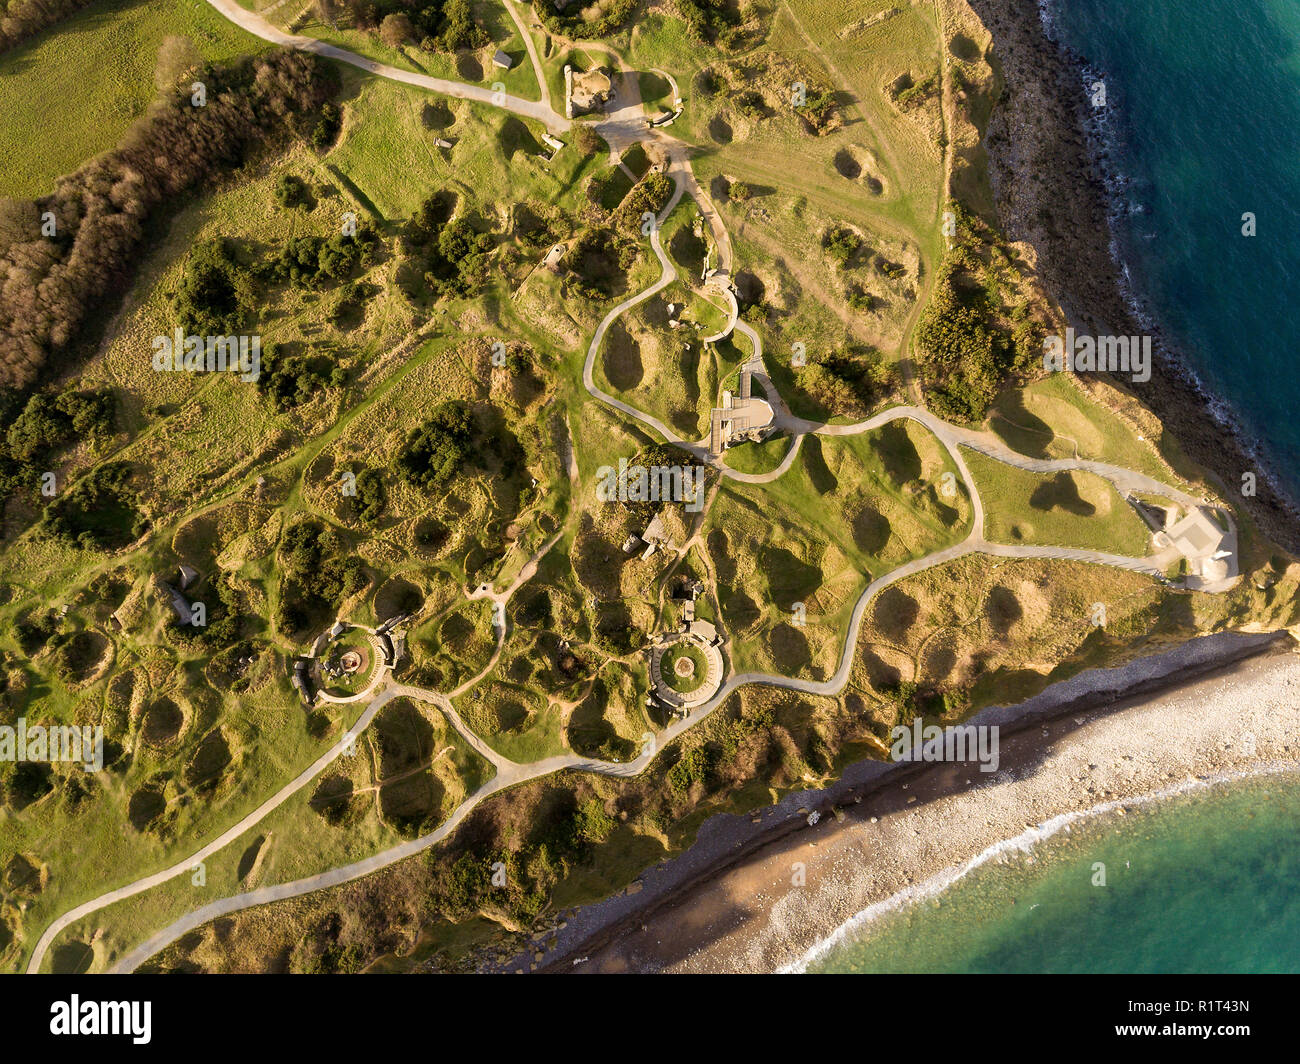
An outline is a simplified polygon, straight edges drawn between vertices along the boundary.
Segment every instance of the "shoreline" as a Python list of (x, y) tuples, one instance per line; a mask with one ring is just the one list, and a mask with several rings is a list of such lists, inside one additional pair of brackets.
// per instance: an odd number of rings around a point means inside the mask
[(805, 974), (810, 967), (826, 959), (838, 948), (851, 942), (877, 920), (940, 896), (971, 873), (1007, 853), (1031, 853), (1036, 846), (1053, 838), (1063, 830), (1068, 833), (1073, 827), (1146, 806), (1158, 805), (1178, 798), (1207, 792), (1223, 786), (1281, 775), (1300, 775), (1300, 761), (1277, 761), (1258, 764), (1246, 769), (1221, 772), (1209, 777), (1190, 777), (1182, 783), (1150, 793), (1108, 800), (1090, 808), (1059, 814), (1047, 822), (1030, 827), (1016, 836), (997, 841), (963, 864), (950, 866), (914, 887), (908, 887), (889, 898), (874, 903), (848, 920), (829, 936), (814, 945), (799, 959), (780, 968), (776, 974)]
[[(836, 904), (837, 920), (794, 922), (813, 935), (800, 949), (759, 964), (735, 957), (735, 941), (725, 960), (702, 949), (726, 923), (726, 935), (751, 940), (746, 948), (758, 948), (764, 939), (764, 898), (775, 866), (788, 878), (791, 851), (825, 847), (845, 829), (872, 815), (881, 819), (931, 807), (919, 801), (954, 794), (982, 803), (985, 786), (968, 787), (963, 781), (981, 776), (976, 765), (865, 760), (849, 766), (829, 787), (791, 793), (775, 805), (749, 814), (716, 813), (701, 825), (694, 845), (648, 870), (627, 890), (598, 903), (560, 914), (563, 924), (536, 971), (771, 971), (788, 963), (873, 902), (886, 898), (954, 863), (951, 843), (938, 850), (942, 863), (929, 868), (924, 855), (935, 848), (939, 834), (924, 833), (923, 852), (916, 852), (921, 831), (908, 828), (888, 862), (866, 869), (872, 879), (886, 878), (891, 889), (855, 893), (856, 905)], [(999, 781), (1039, 761), (1045, 744), (1035, 728), (1079, 728), (1071, 719), (1103, 720), (1183, 696), (1190, 689), (1281, 662), (1294, 669), (1300, 685), (1300, 656), (1289, 633), (1244, 634), (1224, 631), (1115, 668), (1089, 670), (1054, 685), (1020, 705), (989, 707), (962, 723), (999, 726), (1003, 764), (993, 778)], [(730, 882), (746, 883), (739, 897), (756, 907), (735, 924)], [(508, 971), (531, 968), (540, 943), (502, 967)], [(1009, 837), (1027, 825), (1023, 820), (998, 838)], [(816, 824), (807, 822), (812, 812), (821, 815)], [(1299, 707), (1293, 733), (1300, 733)], [(851, 869), (842, 886), (857, 877)]]
[[(1201, 383), (1192, 365), (1147, 313), (1140, 296), (1132, 291), (1111, 222), (1115, 204), (1110, 185), (1127, 177), (1118, 171), (1083, 90), (1088, 61), (1048, 35), (1055, 8), (1054, 0), (966, 0), (993, 37), (993, 53), (1007, 88), (995, 107), (984, 139), (998, 223), (1010, 238), (1033, 246), (1044, 287), (1078, 331), (1101, 335), (1152, 335), (1155, 356), (1151, 380), (1138, 384), (1121, 375), (1106, 375), (1112, 384), (1137, 397), (1170, 432), (1189, 458), (1219, 481), (1226, 497), (1242, 507), (1270, 540), (1294, 554), (1300, 554), (1300, 505), (1289, 496), (1257, 441), (1244, 430), (1235, 411)], [(1257, 473), (1257, 496), (1243, 498), (1239, 489), (1243, 472)]]
[[(1290, 552), (1300, 552), (1298, 510), (1229, 408), (1208, 390), (1146, 312), (1128, 282), (1112, 225), (1114, 164), (1083, 90), (1087, 61), (1050, 37), (1050, 0), (968, 0), (993, 38), (993, 52), (1008, 90), (995, 109), (984, 141), (998, 221), (1010, 239), (1032, 245), (1043, 285), (1078, 329), (1104, 334), (1152, 333), (1156, 349), (1152, 378), (1143, 386), (1112, 376), (1111, 382), (1150, 409), (1193, 461), (1251, 516), (1264, 535)], [(754, 939), (747, 949), (761, 949), (764, 905), (749, 915), (750, 929), (717, 930), (728, 920), (717, 899), (729, 881), (747, 883), (730, 904), (740, 908), (775, 885), (761, 882), (761, 869), (791, 848), (825, 844), (804, 842), (802, 831), (824, 832), (827, 824), (807, 825), (810, 811), (846, 816), (841, 804), (893, 807), (913, 804), (922, 787), (932, 787), (952, 765), (896, 765), (869, 761), (851, 765), (830, 788), (797, 793), (753, 815), (717, 814), (701, 826), (695, 845), (643, 874), (631, 890), (566, 914), (554, 946), (537, 964), (532, 949), (504, 967), (508, 970), (775, 970), (732, 951), (733, 969), (719, 963), (719, 947), (703, 944), (710, 934)], [(983, 711), (964, 724), (999, 723), (1023, 766), (1041, 757), (1046, 740), (1028, 733), (1033, 726), (1081, 713), (1092, 722), (1117, 715), (1147, 714), (1202, 684), (1274, 673), (1280, 661), (1300, 672), (1293, 641), (1283, 633), (1249, 637), (1220, 633), (1115, 669), (1082, 674), (1115, 676), (1112, 687), (1079, 695), (1067, 680), (1017, 707)], [(895, 893), (866, 892), (878, 903), (914, 886), (933, 839), (927, 835), (894, 854)], [(1242, 499), (1237, 489), (1244, 470), (1258, 473), (1258, 496)], [(865, 902), (828, 928), (805, 912), (803, 922), (828, 934), (873, 902)], [(1165, 666), (1183, 652), (1195, 657), (1211, 646), (1217, 648), (1198, 665)], [(1255, 649), (1239, 653), (1228, 649), (1232, 638), (1261, 640)], [(1024, 821), (993, 842), (1004, 842), (1026, 826)], [(1153, 748), (1158, 756), (1175, 757), (1158, 740)], [(1142, 798), (1127, 792), (1115, 800), (1122, 805)], [(928, 871), (937, 874), (952, 867), (951, 860)], [(664, 944), (650, 941), (662, 925)], [(1209, 760), (1196, 771), (1218, 771)]]

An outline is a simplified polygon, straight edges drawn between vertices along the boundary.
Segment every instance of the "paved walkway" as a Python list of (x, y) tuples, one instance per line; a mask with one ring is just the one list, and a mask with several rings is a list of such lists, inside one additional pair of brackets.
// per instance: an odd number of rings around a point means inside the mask
[[(619, 764), (567, 754), (521, 765), (501, 755), (465, 725), (450, 700), (473, 685), (496, 666), (507, 632), (501, 627), (496, 650), (484, 671), (449, 695), (397, 683), (380, 692), (343, 737), (302, 773), (213, 841), (172, 866), (78, 906), (51, 923), (36, 945), (26, 970), (38, 972), (54, 939), (71, 924), (101, 909), (178, 877), (252, 828), (335, 761), (392, 698), (407, 697), (435, 704), (456, 731), (497, 770), (495, 776), (472, 793), (436, 831), (351, 864), (302, 879), (217, 900), (182, 917), (121, 958), (110, 971), (128, 972), (188, 932), (216, 918), (249, 907), (306, 894), (363, 877), (427, 849), (448, 836), (482, 800), (507, 788), (561, 771), (583, 771), (630, 778), (645, 770), (662, 746), (670, 744), (718, 708), (741, 686), (756, 683), (816, 695), (836, 696), (849, 680), (860, 627), (867, 607), (880, 591), (904, 578), (975, 552), (1010, 558), (1062, 558), (1160, 575), (1149, 559), (1133, 559), (1091, 550), (988, 543), (983, 537), (984, 511), (978, 489), (960, 451), (965, 446), (1015, 466), (1040, 472), (1080, 468), (1109, 479), (1121, 491), (1152, 491), (1191, 506), (1200, 503), (1191, 496), (1141, 474), (1096, 462), (1033, 459), (1008, 450), (996, 437), (950, 425), (923, 408), (899, 405), (853, 425), (827, 425), (794, 418), (764, 372), (761, 379), (781, 427), (795, 438), (777, 472), (751, 476), (723, 468), (724, 475), (754, 484), (772, 480), (790, 468), (804, 434), (847, 435), (869, 431), (904, 417), (921, 423), (940, 440), (960, 474), (972, 506), (972, 527), (965, 540), (904, 564), (867, 584), (854, 605), (835, 673), (825, 681), (808, 681), (774, 674), (746, 673), (732, 676), (711, 699), (650, 738), (636, 759)], [(714, 233), (721, 263), (729, 274), (732, 265), (730, 240), (690, 169), (686, 146), (643, 126), (637, 139), (654, 139), (666, 148), (675, 189), (649, 238), (662, 270), (661, 278), (645, 290), (620, 302), (601, 322), (588, 349), (583, 372), (584, 386), (593, 397), (651, 427), (666, 439), (707, 459), (707, 447), (686, 443), (655, 418), (596, 388), (593, 378), (594, 360), (609, 326), (624, 312), (671, 284), (678, 274), (659, 243), (659, 227), (685, 193), (695, 198)], [(397, 70), (307, 38), (288, 36), (231, 0), (207, 0), (223, 14), (261, 38), (338, 59), (376, 74), (458, 97), (492, 103), (490, 90)], [(563, 132), (570, 124), (543, 104), (507, 97), (503, 107), (543, 122), (553, 132)], [(503, 602), (531, 575), (540, 556), (559, 539), (553, 538), (505, 593), (482, 595)], [(631, 135), (630, 116), (623, 114), (600, 129), (607, 138)], [(750, 362), (762, 365), (761, 339), (748, 324), (738, 320), (735, 327), (754, 345)]]
[[(572, 122), (552, 110), (543, 80), (543, 101), (530, 101), (508, 95), (499, 97), (489, 88), (407, 71), (371, 60), (350, 51), (312, 38), (288, 34), (273, 25), (260, 15), (242, 8), (235, 0), (207, 0), (217, 11), (253, 35), (278, 45), (297, 49), (340, 61), (381, 77), (426, 89), (456, 98), (497, 106), (542, 123), (552, 135), (567, 132)], [(531, 42), (531, 37), (525, 32), (525, 40)]]

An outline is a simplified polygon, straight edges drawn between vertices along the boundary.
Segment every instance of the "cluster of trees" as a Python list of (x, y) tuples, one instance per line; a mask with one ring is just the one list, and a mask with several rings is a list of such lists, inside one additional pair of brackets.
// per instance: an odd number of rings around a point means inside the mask
[(864, 345), (851, 345), (844, 350), (832, 352), (798, 371), (797, 384), (813, 401), (830, 413), (851, 416), (864, 416), (898, 387), (897, 371), (893, 366), (884, 363), (875, 349)]
[(279, 411), (286, 411), (308, 402), (329, 385), (341, 386), (345, 379), (345, 372), (321, 355), (299, 354), (286, 355), (273, 345), (269, 344), (263, 348), (257, 386), (260, 393), (269, 397)]
[[(372, 265), (381, 240), (375, 230), (366, 223), (358, 227), (355, 236), (335, 235), (327, 239), (317, 236), (291, 237), (273, 258), (258, 264), (254, 271), (259, 280), (274, 284), (290, 284), (296, 287), (310, 287), (321, 283), (323, 278), (334, 281), (345, 281), (359, 268), (367, 268)], [(362, 297), (359, 285), (352, 293), (353, 297)]]
[(283, 174), (277, 179), (274, 190), (276, 201), (283, 207), (288, 209), (303, 207), (309, 210), (314, 209), (315, 201), (309, 187), (303, 179), (295, 175), (289, 174)]
[(89, 4), (92, 0), (0, 0), (0, 52), (11, 47), (69, 16)]
[(411, 433), (397, 459), (398, 468), (405, 478), (428, 491), (443, 488), (475, 460), (478, 452), (478, 433), (469, 407), (463, 401), (451, 400), (439, 404), (425, 423)]
[[(178, 321), (187, 333), (195, 335), (229, 335), (238, 333), (262, 302), (262, 286), (288, 284), (298, 287), (314, 287), (326, 280), (345, 281), (359, 268), (370, 267), (381, 241), (369, 223), (361, 225), (354, 237), (338, 234), (330, 238), (307, 236), (290, 238), (273, 256), (246, 268), (237, 257), (232, 243), (223, 238), (194, 245), (171, 303)], [(310, 364), (285, 360), (277, 362), (277, 375), (263, 373), (264, 388), (276, 396), (282, 409), (302, 401), (306, 396), (299, 396), (298, 378), (312, 376)], [(340, 300), (356, 311), (371, 292), (366, 286), (350, 282)], [(263, 365), (272, 360), (269, 348), (263, 353)], [(290, 376), (295, 383), (285, 385)]]
[(231, 646), (241, 640), (242, 632), (243, 603), (241, 595), (228, 573), (218, 573), (209, 580), (207, 586), (216, 594), (205, 594), (200, 596), (207, 610), (206, 626), (170, 625), (168, 631), (184, 640), (201, 641), (210, 648)]
[(565, 12), (556, 11), (551, 0), (534, 0), (534, 12), (551, 33), (577, 40), (601, 38), (615, 34), (626, 26), (640, 4), (640, 0), (609, 0), (599, 8), (598, 16), (590, 19), (586, 16), (593, 8), (580, 4), (567, 4)]
[(49, 610), (41, 614), (29, 613), (18, 620), (14, 627), (14, 632), (21, 651), (30, 658), (39, 652), (61, 629), (64, 620), (56, 610)]
[(847, 226), (834, 225), (823, 236), (823, 248), (832, 259), (842, 268), (849, 268), (865, 245), (859, 235)]
[(910, 74), (903, 74), (891, 84), (890, 93), (894, 101), (901, 109), (906, 110), (919, 105), (938, 92), (938, 73), (930, 75), (919, 83), (915, 82)]
[(341, 126), (341, 115), (338, 109), (332, 104), (327, 103), (322, 106), (319, 118), (311, 134), (311, 144), (318, 151), (323, 151), (333, 145), (338, 136)]
[[(592, 859), (594, 847), (607, 838), (618, 824), (605, 810), (605, 802), (592, 794), (580, 799), (572, 789), (550, 785), (539, 797), (544, 805), (523, 838), (489, 849), (478, 848), (433, 865), (433, 891), (443, 909), (454, 918), (472, 915), (484, 906), (497, 910), (504, 906), (517, 920), (530, 921), (545, 909), (556, 886), (571, 876), (576, 867)], [(505, 888), (492, 886), (492, 868), (497, 861), (505, 866)]]
[(128, 285), (140, 253), (146, 225), (157, 210), (207, 180), (244, 163), (253, 149), (286, 135), (303, 132), (335, 90), (336, 75), (316, 57), (298, 51), (279, 51), (224, 68), (205, 68), (198, 77), (207, 87), (206, 106), (194, 107), (188, 95), (172, 95), (129, 130), (118, 147), (58, 181), (52, 194), (35, 201), (0, 200), (0, 385), (22, 386), (32, 382), (51, 358), (66, 353), (92, 308)]
[(449, 52), (483, 47), (491, 41), (488, 33), (474, 18), (470, 0), (349, 0), (348, 5), (356, 28), (373, 32), (377, 30), (383, 42), (395, 48), (408, 43), (418, 43), (421, 49), (428, 52)]
[[(31, 462), (74, 441), (105, 436), (113, 430), (116, 407), (114, 393), (108, 389), (70, 390), (61, 394), (37, 393), (30, 396), (17, 415), (8, 425), (5, 435), (5, 443), (10, 457), (21, 462)], [(6, 397), (7, 403), (17, 410), (16, 397), (11, 393)], [(0, 423), (6, 420), (0, 413)]]
[(744, 117), (756, 122), (765, 119), (770, 113), (766, 100), (760, 92), (753, 90), (746, 90), (734, 96), (733, 104)]
[(346, 553), (348, 547), (335, 530), (307, 520), (286, 530), (280, 544), (281, 596), (278, 623), (282, 631), (291, 634), (305, 630), (336, 610), (343, 600), (363, 590), (370, 581), (361, 559)]
[(34, 496), (41, 485), (41, 475), (51, 468), (53, 453), (75, 441), (100, 438), (112, 433), (115, 419), (116, 403), (112, 391), (98, 390), (67, 391), (61, 394), (36, 393), (26, 396), (14, 390), (0, 390), (0, 500), (18, 494)]
[(172, 297), (172, 307), (180, 325), (188, 335), (213, 336), (237, 334), (258, 305), (257, 293), (252, 274), (241, 266), (233, 255), (231, 246), (224, 238), (195, 244), (187, 260), (178, 286)]
[(442, 193), (435, 193), (424, 202), (407, 224), (403, 238), (408, 264), (422, 275), (427, 286), (437, 297), (470, 295), (485, 279), (488, 257), (495, 247), (495, 240), (490, 232), (479, 233), (466, 217), (450, 218), (454, 200)]
[(77, 482), (70, 490), (51, 501), (45, 513), (44, 526), (47, 533), (84, 549), (118, 549), (138, 539), (148, 529), (148, 522), (138, 510), (136, 496), (129, 486), (131, 470), (127, 463), (113, 462), (101, 465)]
[(989, 227), (960, 204), (949, 204), (956, 218), (956, 231), (948, 254), (938, 272), (935, 289), (917, 330), (920, 360), (926, 371), (927, 401), (942, 417), (959, 421), (980, 421), (1005, 381), (1029, 371), (1041, 352), (1043, 327), (1029, 316), (1023, 303), (1004, 314), (1002, 287), (994, 265), (989, 261), (996, 236)]
[(819, 135), (832, 129), (835, 124), (833, 120), (836, 115), (836, 103), (834, 94), (828, 87), (809, 93), (804, 103), (796, 111), (804, 121), (810, 132)]
[(411, 433), (396, 458), (397, 467), (402, 476), (425, 491), (443, 489), (472, 468), (485, 469), (491, 464), (498, 468), (501, 478), (510, 479), (524, 467), (524, 454), (520, 443), (502, 419), (498, 408), (488, 405), (475, 412), (462, 400), (447, 400), (438, 405), (425, 423)]
[(743, 45), (739, 7), (731, 0), (676, 0), (676, 7), (691, 34), (699, 41), (727, 50), (736, 50)]
[(366, 468), (355, 476), (356, 496), (351, 498), (352, 507), (357, 518), (363, 522), (373, 524), (383, 513), (387, 504), (387, 494), (382, 476), (376, 469)]
[(651, 171), (629, 192), (620, 205), (615, 215), (616, 223), (629, 232), (639, 232), (644, 214), (648, 212), (657, 216), (673, 195), (673, 181), (663, 172)]

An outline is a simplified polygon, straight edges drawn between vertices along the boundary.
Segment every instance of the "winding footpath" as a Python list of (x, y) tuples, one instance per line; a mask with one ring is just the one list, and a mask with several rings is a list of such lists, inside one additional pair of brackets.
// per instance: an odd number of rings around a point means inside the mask
[[(543, 101), (530, 101), (509, 95), (495, 93), (489, 88), (407, 71), (369, 59), (347, 50), (313, 38), (288, 34), (272, 24), (260, 15), (241, 7), (236, 0), (207, 0), (219, 13), (251, 34), (279, 46), (297, 49), (348, 64), (375, 75), (449, 96), (503, 108), (542, 123), (552, 135), (567, 132), (572, 123), (549, 106), (549, 96), (544, 79), (539, 79)], [(531, 57), (536, 60), (530, 36), (516, 16)]]
[[(885, 588), (912, 575), (973, 553), (1020, 559), (1064, 559), (1108, 565), (1163, 578), (1162, 570), (1150, 560), (1062, 547), (995, 544), (984, 539), (984, 504), (962, 454), (963, 446), (1019, 468), (1041, 473), (1079, 469), (1104, 477), (1122, 492), (1152, 492), (1192, 507), (1202, 501), (1150, 477), (1118, 467), (1078, 459), (1038, 460), (1008, 450), (995, 436), (953, 426), (918, 406), (896, 406), (854, 425), (829, 425), (798, 419), (791, 414), (764, 371), (761, 338), (747, 322), (735, 320), (735, 327), (753, 346), (750, 358), (773, 406), (778, 427), (793, 438), (788, 452), (776, 470), (765, 474), (744, 474), (726, 467), (701, 444), (684, 441), (654, 417), (597, 388), (594, 379), (595, 360), (609, 327), (623, 314), (674, 282), (678, 273), (660, 244), (659, 228), (686, 194), (695, 200), (714, 235), (722, 272), (730, 274), (732, 249), (724, 227), (691, 171), (687, 146), (643, 126), (635, 139), (654, 140), (665, 148), (675, 189), (648, 236), (662, 272), (656, 283), (617, 304), (599, 324), (586, 353), (582, 380), (590, 396), (651, 428), (662, 437), (709, 462), (725, 476), (744, 483), (768, 483), (790, 470), (806, 434), (841, 436), (867, 432), (903, 418), (918, 422), (938, 438), (958, 471), (971, 505), (971, 531), (959, 542), (906, 563), (869, 582), (858, 597), (841, 644), (838, 667), (828, 679), (820, 682), (758, 672), (732, 675), (711, 699), (648, 738), (638, 758), (618, 764), (568, 753), (525, 764), (506, 758), (466, 725), (451, 700), (481, 681), (496, 665), (509, 632), (501, 625), (494, 654), (481, 672), (449, 694), (392, 682), (380, 691), (338, 741), (296, 777), (211, 842), (167, 868), (79, 905), (51, 922), (37, 942), (26, 971), (39, 972), (51, 945), (65, 929), (95, 912), (177, 878), (246, 833), (355, 746), (356, 740), (388, 702), (401, 696), (436, 706), (461, 737), (494, 769), (494, 776), (469, 795), (435, 831), (358, 861), (288, 883), (273, 885), (215, 900), (181, 917), (117, 960), (110, 972), (130, 972), (185, 934), (217, 918), (250, 907), (299, 896), (359, 879), (432, 847), (452, 833), (482, 801), (504, 790), (560, 772), (580, 771), (630, 779), (644, 771), (660, 751), (710, 715), (745, 684), (761, 684), (816, 696), (836, 696), (849, 681), (862, 621), (869, 604)], [(289, 36), (231, 0), (207, 0), (223, 15), (260, 38), (349, 63), (374, 74), (460, 98), (499, 106), (543, 123), (551, 132), (564, 132), (571, 124), (551, 109), (542, 68), (527, 28), (510, 1), (505, 4), (523, 36), (541, 87), (542, 103), (496, 95), (483, 88), (402, 71), (307, 37)], [(562, 537), (558, 532), (529, 561), (503, 593), (481, 589), (468, 597), (504, 604), (536, 571), (539, 561)], [(633, 132), (631, 117), (621, 112), (616, 120), (598, 127), (612, 144)], [(570, 456), (570, 477), (576, 477), (576, 464)]]

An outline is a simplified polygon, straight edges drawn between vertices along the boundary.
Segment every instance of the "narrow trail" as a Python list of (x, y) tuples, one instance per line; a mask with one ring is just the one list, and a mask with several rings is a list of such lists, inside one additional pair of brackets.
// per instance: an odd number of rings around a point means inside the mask
[[(313, 38), (285, 33), (261, 16), (242, 7), (234, 0), (207, 0), (220, 14), (255, 36), (275, 44), (308, 52), (349, 64), (367, 72), (395, 81), (423, 88), (456, 98), (470, 100), (502, 108), (543, 123), (551, 133), (563, 133), (571, 127), (570, 121), (554, 111), (549, 104), (549, 94), (542, 80), (542, 101), (530, 101), (504, 94), (496, 94), (489, 88), (407, 71), (369, 59), (347, 50)], [(531, 37), (525, 32), (525, 40), (531, 43)]]
[[(54, 939), (76, 921), (182, 875), (256, 825), (349, 750), (382, 707), (394, 698), (405, 697), (435, 705), (461, 737), (494, 768), (496, 774), (467, 797), (435, 831), (358, 861), (288, 883), (274, 885), (216, 900), (179, 918), (121, 957), (109, 970), (128, 973), (191, 930), (236, 911), (313, 892), (359, 879), (432, 847), (450, 835), (482, 801), (505, 790), (559, 772), (580, 771), (630, 779), (644, 771), (662, 750), (710, 715), (744, 685), (759, 684), (819, 696), (836, 696), (849, 681), (865, 609), (882, 590), (905, 578), (973, 553), (1020, 559), (1063, 559), (1102, 564), (1163, 578), (1163, 572), (1150, 561), (1073, 548), (995, 544), (984, 539), (984, 505), (962, 453), (963, 446), (1033, 473), (1084, 469), (1107, 479), (1120, 490), (1154, 492), (1191, 506), (1202, 501), (1142, 474), (1097, 462), (1075, 459), (1039, 460), (1010, 451), (994, 436), (949, 424), (920, 406), (896, 406), (856, 424), (831, 425), (795, 418), (763, 372), (762, 378), (781, 429), (792, 435), (792, 445), (779, 467), (769, 474), (742, 474), (718, 463), (702, 445), (684, 441), (655, 418), (596, 387), (593, 364), (608, 329), (622, 314), (672, 284), (678, 273), (659, 242), (660, 227), (685, 195), (690, 195), (723, 238), (717, 241), (720, 262), (732, 267), (730, 240), (694, 177), (685, 145), (642, 128), (637, 139), (653, 139), (666, 148), (675, 189), (648, 236), (662, 272), (657, 282), (620, 302), (601, 320), (586, 353), (583, 384), (590, 396), (650, 427), (662, 437), (709, 461), (727, 477), (747, 483), (769, 483), (791, 468), (805, 435), (845, 436), (869, 431), (904, 418), (922, 424), (939, 439), (958, 471), (971, 504), (971, 531), (959, 542), (917, 558), (869, 582), (856, 601), (841, 644), (839, 664), (830, 678), (819, 682), (763, 673), (732, 674), (712, 698), (650, 737), (637, 759), (620, 763), (566, 754), (522, 764), (503, 756), (466, 725), (451, 700), (481, 681), (496, 666), (508, 633), (502, 624), (494, 653), (483, 671), (448, 694), (394, 682), (380, 691), (342, 738), (304, 771), (214, 840), (171, 866), (77, 906), (53, 921), (37, 941), (26, 971), (38, 972)], [(462, 98), (494, 103), (488, 90), (397, 70), (311, 39), (288, 36), (231, 0), (208, 0), (217, 10), (256, 36), (347, 62), (378, 75)], [(495, 104), (543, 122), (551, 131), (564, 131), (570, 124), (544, 104), (499, 96)], [(563, 536), (559, 532), (540, 549), (505, 592), (471, 594), (504, 604), (534, 573), (541, 559)], [(763, 366), (761, 337), (742, 319), (735, 328), (752, 343), (750, 362)], [(631, 133), (630, 118), (622, 116), (601, 133), (623, 137)], [(529, 50), (548, 101), (536, 54), (530, 43)], [(512, 4), (506, 3), (513, 18), (531, 41)]]
[(520, 14), (513, 0), (503, 0), (504, 5), (518, 29), (523, 40), (526, 49), (538, 84), (541, 102), (548, 110), (552, 108), (549, 85), (545, 76), (544, 69), (529, 28)]

